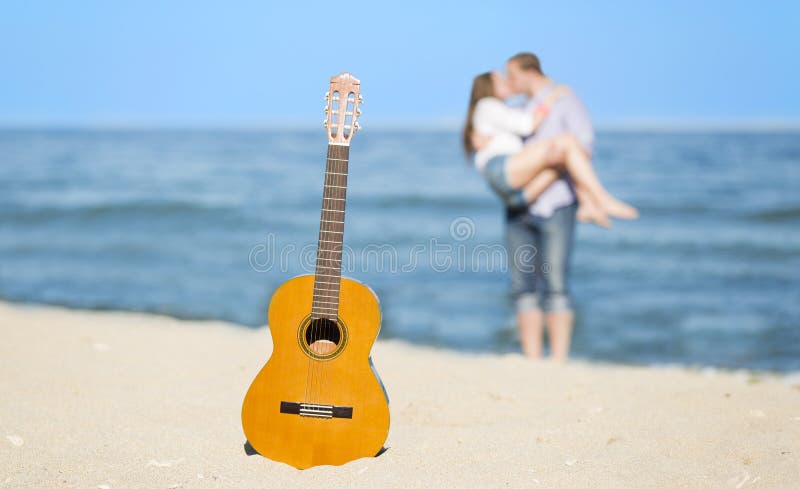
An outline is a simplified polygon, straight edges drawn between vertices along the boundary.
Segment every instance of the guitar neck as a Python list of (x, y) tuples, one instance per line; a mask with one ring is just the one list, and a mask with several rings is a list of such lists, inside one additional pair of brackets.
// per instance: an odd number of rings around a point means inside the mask
[(338, 316), (339, 288), (340, 288), (347, 179), (349, 155), (349, 145), (329, 144), (328, 148), (317, 254), (312, 310), (312, 317), (335, 320)]

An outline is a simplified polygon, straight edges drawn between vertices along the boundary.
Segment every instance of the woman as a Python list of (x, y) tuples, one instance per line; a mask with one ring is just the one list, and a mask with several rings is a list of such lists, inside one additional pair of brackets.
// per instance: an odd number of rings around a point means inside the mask
[[(505, 78), (498, 72), (488, 72), (477, 76), (473, 83), (463, 135), (464, 148), (468, 157), (474, 157), (475, 165), (483, 174), (489, 184), (507, 206), (514, 207), (527, 205), (533, 201), (558, 178), (560, 171), (566, 171), (573, 181), (579, 204), (578, 219), (607, 227), (611, 225), (609, 218), (634, 219), (639, 215), (636, 209), (610, 195), (599, 181), (588, 157), (576, 139), (570, 135), (537, 140), (524, 145), (521, 138), (534, 132), (547, 115), (550, 105), (567, 90), (564, 86), (554, 90), (533, 115), (508, 107), (502, 101), (511, 94)], [(478, 148), (476, 142), (477, 133), (491, 138)]]

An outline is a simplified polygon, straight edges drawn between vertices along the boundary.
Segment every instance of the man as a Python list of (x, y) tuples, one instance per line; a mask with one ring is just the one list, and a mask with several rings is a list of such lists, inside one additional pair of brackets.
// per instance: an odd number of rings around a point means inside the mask
[[(527, 209), (507, 209), (507, 223), (506, 228), (511, 276), (512, 292), (514, 296), (521, 344), (525, 355), (540, 359), (542, 352), (543, 320), (547, 327), (552, 359), (565, 361), (569, 352), (574, 317), (567, 284), (576, 218), (577, 201), (571, 184), (566, 176), (562, 176), (542, 193)], [(591, 157), (594, 133), (587, 111), (577, 96), (571, 92), (556, 101), (551, 107), (547, 116), (530, 139), (547, 138), (566, 133), (574, 135)], [(521, 53), (511, 57), (505, 65), (512, 91), (530, 97), (525, 109), (533, 112), (547, 94), (556, 87), (555, 83), (543, 73), (538, 57), (531, 53)], [(535, 253), (524, 253), (532, 244), (535, 249)]]

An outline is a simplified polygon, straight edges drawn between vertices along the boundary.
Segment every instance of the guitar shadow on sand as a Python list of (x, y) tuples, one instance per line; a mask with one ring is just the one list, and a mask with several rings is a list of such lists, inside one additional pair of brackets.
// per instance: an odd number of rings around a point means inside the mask
[[(245, 452), (247, 456), (260, 455), (252, 446), (246, 439), (243, 447)], [(383, 446), (374, 457), (378, 457), (388, 450), (388, 447)]]

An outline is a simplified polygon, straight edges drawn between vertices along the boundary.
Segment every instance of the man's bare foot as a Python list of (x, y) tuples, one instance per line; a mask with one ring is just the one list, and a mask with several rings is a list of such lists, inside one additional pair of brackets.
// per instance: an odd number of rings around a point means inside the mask
[(605, 228), (612, 228), (612, 223), (606, 214), (601, 211), (596, 206), (584, 204), (580, 204), (576, 213), (576, 218), (581, 222), (592, 223)]
[(626, 203), (611, 196), (609, 196), (603, 200), (601, 206), (602, 210), (607, 214), (612, 217), (620, 219), (632, 220), (638, 218), (638, 212), (636, 208)]

